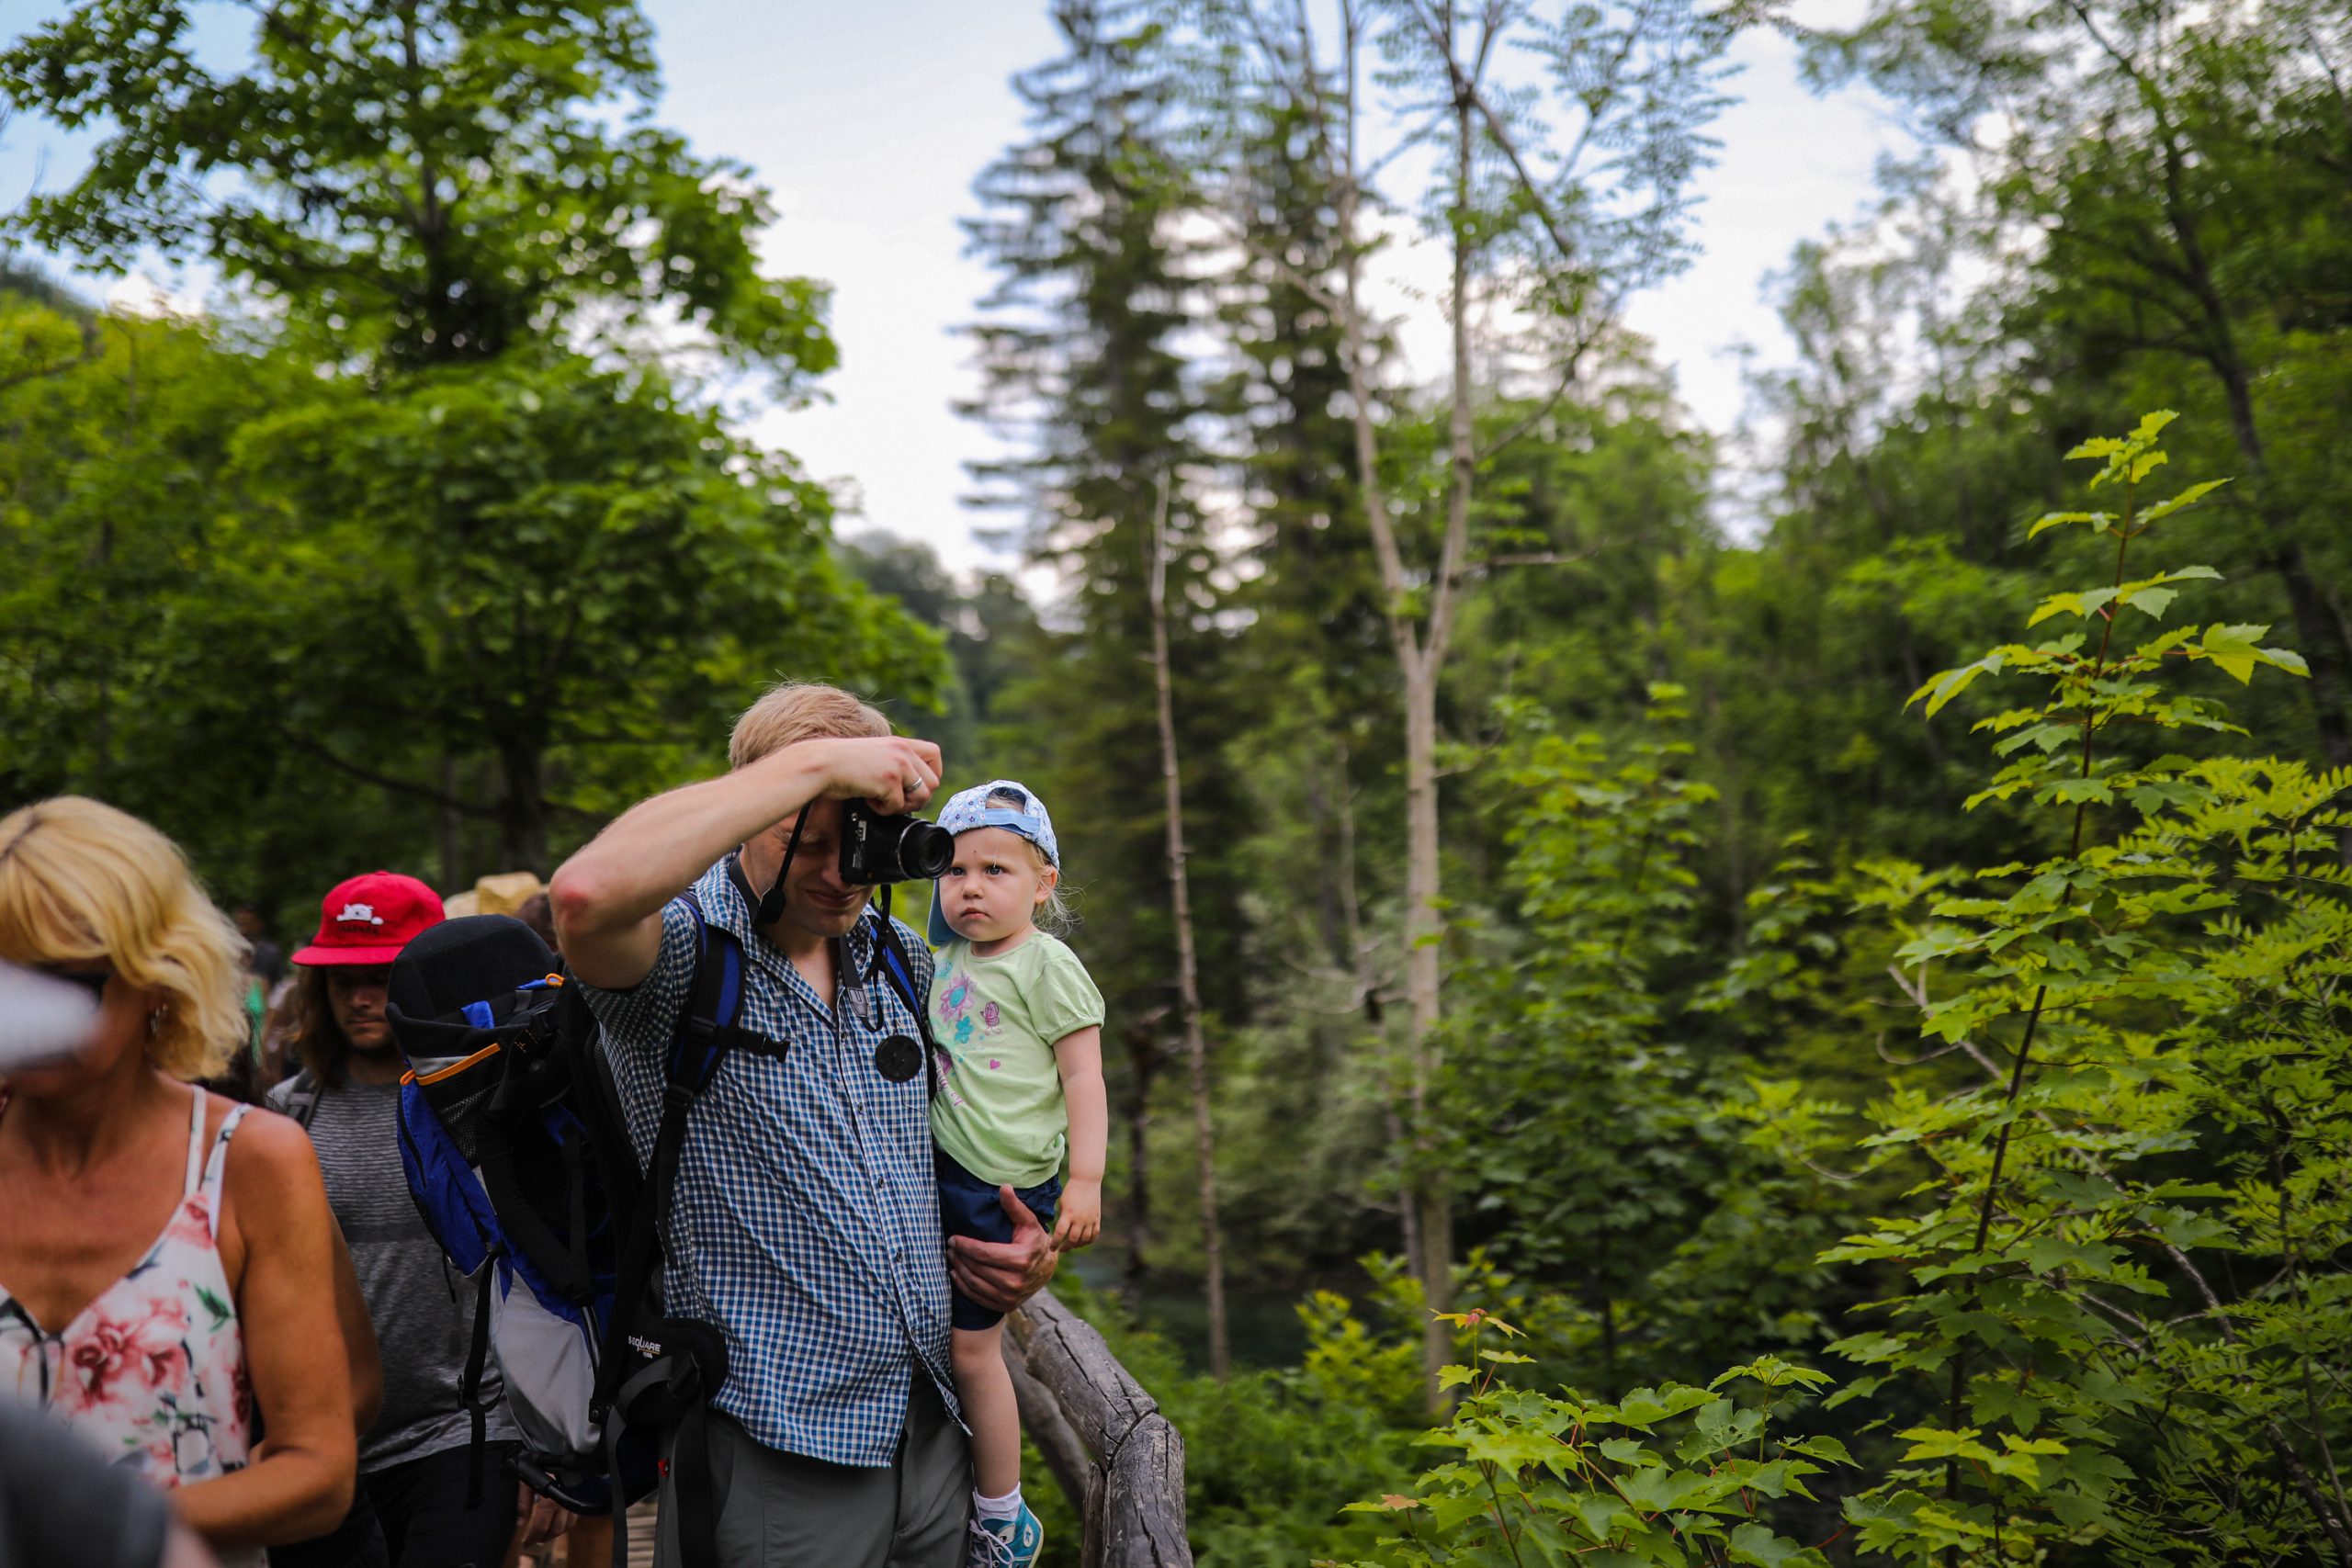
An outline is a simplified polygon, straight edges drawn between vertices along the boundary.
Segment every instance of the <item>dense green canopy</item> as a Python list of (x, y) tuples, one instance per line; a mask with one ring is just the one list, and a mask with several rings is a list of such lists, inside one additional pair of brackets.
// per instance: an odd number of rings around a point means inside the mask
[[(294, 924), (338, 876), (381, 863), (458, 888), (484, 871), (551, 865), (634, 797), (714, 770), (728, 716), (779, 672), (855, 683), (947, 749), (952, 785), (1013, 773), (1052, 803), (1080, 921), (1069, 935), (1110, 998), (1112, 1258), (1064, 1276), (1187, 1436), (1193, 1546), (1203, 1562), (2352, 1563), (2352, 1146), (2351, 892), (2352, 31), (2341, 8), (2288, 0), (1875, 0), (1851, 32), (1806, 37), (1812, 72), (1870, 81), (1920, 133), (1872, 217), (1802, 246), (1773, 285), (1798, 357), (1758, 371), (1743, 442), (1699, 431), (1619, 306), (1679, 257), (1730, 30), (1765, 17), (1680, 5), (1495, 8), (1527, 39), (1487, 97), (1431, 40), (1473, 44), (1487, 9), (1363, 0), (1354, 73), (1295, 40), (1323, 7), (1053, 0), (1060, 50), (1014, 83), (1030, 123), (978, 179), (967, 234), (999, 284), (975, 309), (981, 406), (1012, 454), (979, 476), (1029, 569), (961, 580), (907, 540), (833, 537), (826, 492), (722, 416), (710, 367), (791, 392), (833, 364), (821, 285), (760, 268), (768, 205), (752, 174), (659, 128), (653, 39), (634, 5), (304, 0), (262, 9), (235, 71), (199, 65), (185, 7), (86, 0), (0, 51), (8, 102), (99, 135), (87, 174), (10, 218), (23, 254), (0, 286), (0, 805), (84, 790), (147, 815), (188, 846), (211, 886)], [(1162, 591), (1238, 1372), (1201, 1373), (1199, 1173), (1181, 1040), (1150, 623)], [(1441, 919), (1408, 909), (1411, 697), (1396, 643), (1455, 605), (1432, 704)], [(203, 320), (94, 310), (66, 277), (158, 252), (220, 284)], [(1465, 301), (1408, 292), (1352, 321), (1346, 280), (1416, 221), (1463, 258)], [(1429, 1203), (1442, 1203), (1463, 1360), (1433, 1416), (1422, 1359)], [(1409, 197), (1332, 155), (1348, 92), (1407, 141)], [(1466, 312), (1461, 390), (1396, 347)], [(1407, 972), (1433, 951), (1445, 1004), (1424, 1039)], [(1076, 1562), (1077, 1519), (1048, 1498), (1056, 1562)]]

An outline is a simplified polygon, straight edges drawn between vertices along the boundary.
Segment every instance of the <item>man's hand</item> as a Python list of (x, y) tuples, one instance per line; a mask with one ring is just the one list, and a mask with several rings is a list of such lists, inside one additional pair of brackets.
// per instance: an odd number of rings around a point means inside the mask
[(942, 759), (938, 746), (926, 740), (895, 736), (811, 739), (786, 749), (786, 752), (808, 751), (821, 772), (823, 794), (837, 797), (867, 799), (881, 815), (898, 815), (919, 810), (935, 790), (941, 777)]
[(1086, 1247), (1097, 1238), (1100, 1231), (1102, 1184), (1098, 1180), (1072, 1179), (1062, 1194), (1052, 1242), (1057, 1252)]
[(526, 1551), (552, 1540), (568, 1531), (575, 1521), (575, 1516), (550, 1499), (534, 1492), (528, 1485), (518, 1483), (517, 1528), (514, 1547)]
[(999, 1245), (964, 1236), (950, 1237), (949, 1272), (955, 1286), (967, 1297), (992, 1311), (1010, 1313), (1044, 1286), (1055, 1273), (1059, 1257), (1035, 1214), (1020, 1201), (1010, 1184), (999, 1187), (1001, 1207), (1013, 1222), (1014, 1233), (1012, 1241)]
[(642, 981), (661, 955), (663, 907), (729, 852), (790, 821), (820, 796), (871, 799), (878, 812), (897, 815), (927, 802), (940, 780), (939, 749), (926, 741), (890, 736), (810, 739), (789, 745), (724, 775), (674, 790), (636, 805), (559, 868), (549, 887), (555, 919), (571, 973), (591, 987), (622, 990)]

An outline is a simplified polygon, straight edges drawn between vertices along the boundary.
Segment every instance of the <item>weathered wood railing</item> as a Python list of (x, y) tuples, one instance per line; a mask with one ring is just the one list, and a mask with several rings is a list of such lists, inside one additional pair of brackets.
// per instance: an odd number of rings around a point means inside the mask
[(1184, 1512), (1185, 1481), (1183, 1440), (1149, 1395), (1122, 1367), (1096, 1330), (1046, 1292), (1009, 1317), (1004, 1345), (1023, 1427), (1084, 1520), (1081, 1568), (1192, 1568)]

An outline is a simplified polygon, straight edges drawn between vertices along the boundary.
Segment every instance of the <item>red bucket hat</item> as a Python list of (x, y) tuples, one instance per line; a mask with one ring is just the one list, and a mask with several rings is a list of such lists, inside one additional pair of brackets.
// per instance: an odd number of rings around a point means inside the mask
[(380, 965), (391, 963), (410, 940), (446, 918), (441, 897), (415, 877), (380, 871), (347, 879), (333, 889), (322, 904), (322, 922), (311, 943), (291, 955), (291, 963), (316, 967)]

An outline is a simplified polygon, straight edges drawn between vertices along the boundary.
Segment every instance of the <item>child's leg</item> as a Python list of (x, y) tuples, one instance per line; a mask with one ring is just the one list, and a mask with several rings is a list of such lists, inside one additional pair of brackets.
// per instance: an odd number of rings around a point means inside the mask
[(1001, 1322), (984, 1329), (954, 1329), (951, 1336), (953, 1370), (965, 1420), (972, 1434), (971, 1452), (976, 1492), (986, 1497), (1001, 1497), (1019, 1486), (1021, 1432), (1014, 1390), (1001, 1350)]

